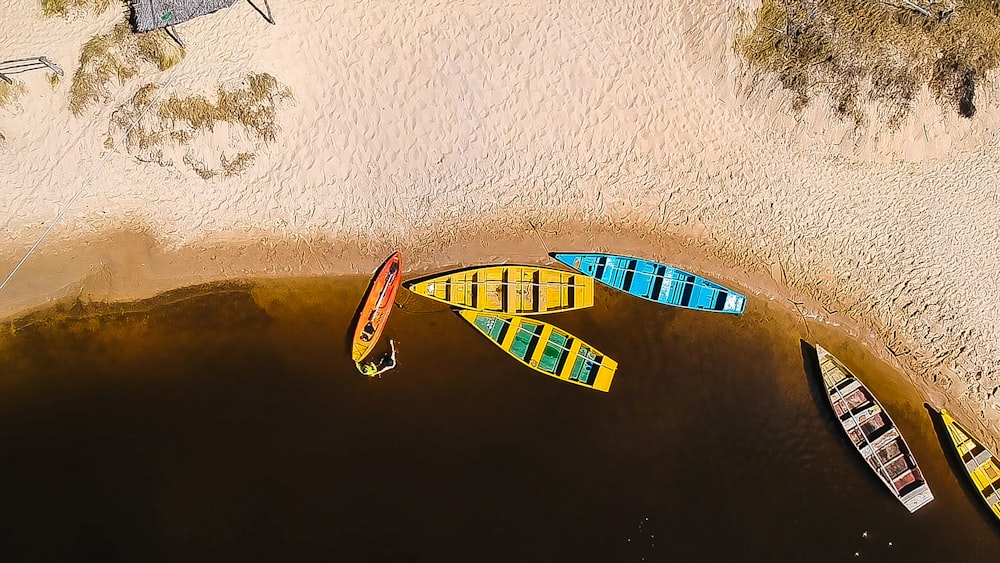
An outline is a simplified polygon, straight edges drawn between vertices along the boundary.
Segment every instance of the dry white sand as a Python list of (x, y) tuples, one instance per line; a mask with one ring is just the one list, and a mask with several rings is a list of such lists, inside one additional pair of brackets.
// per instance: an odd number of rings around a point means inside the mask
[[(365, 2), (287, 0), (273, 3), (278, 25), (269, 26), (246, 4), (180, 26), (189, 54), (166, 90), (205, 94), (250, 72), (268, 72), (293, 91), (295, 101), (280, 107), (278, 143), (259, 147), (258, 157), (241, 176), (203, 180), (189, 169), (148, 165), (102, 147), (111, 113), (146, 83), (163, 83), (172, 73), (148, 69), (135, 79), (112, 85), (113, 101), (73, 118), (68, 109), (69, 75), (53, 91), (41, 73), (20, 75), (30, 90), (15, 109), (1, 110), (0, 275), (6, 275), (105, 156), (94, 179), (0, 296), (0, 315), (8, 316), (57, 298), (115, 299), (145, 296), (171, 287), (229, 277), (369, 272), (392, 248), (403, 247), (411, 270), (490, 260), (545, 260), (531, 223), (549, 247), (618, 250), (654, 257), (781, 300), (799, 300), (804, 314), (843, 324), (920, 385), (932, 402), (958, 410), (1000, 437), (1000, 323), (995, 312), (1000, 304), (997, 179), (1000, 175), (1000, 105), (995, 88), (979, 87), (974, 120), (937, 106), (926, 92), (900, 131), (858, 130), (832, 116), (821, 100), (798, 117), (790, 112), (791, 99), (770, 81), (753, 79), (731, 50), (738, 24), (735, 7), (723, 2), (528, 2), (463, 1)], [(45, 54), (73, 74), (84, 41), (111, 28), (118, 14), (46, 20), (32, 2), (2, 1), (3, 59)], [(240, 141), (218, 132), (202, 143), (233, 151)]]

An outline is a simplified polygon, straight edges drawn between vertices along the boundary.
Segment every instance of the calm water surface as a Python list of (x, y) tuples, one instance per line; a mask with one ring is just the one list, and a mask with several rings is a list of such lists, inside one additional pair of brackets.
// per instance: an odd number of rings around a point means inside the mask
[[(499, 562), (768, 561), (1000, 561), (1000, 531), (957, 470), (916, 391), (846, 338), (804, 322), (771, 303), (752, 298), (741, 318), (659, 307), (600, 287), (595, 308), (545, 317), (620, 361), (620, 368), (608, 395), (556, 381), (517, 364), (445, 307), (402, 291), (385, 335), (399, 342), (399, 368), (374, 381), (358, 375), (348, 355), (348, 332), (367, 279), (345, 278), (192, 288), (125, 306), (67, 304), (3, 326), (0, 358), (0, 561), (495, 561)], [(872, 387), (901, 427), (937, 498), (913, 516), (884, 489), (841, 433), (805, 361), (800, 339), (819, 339)]]

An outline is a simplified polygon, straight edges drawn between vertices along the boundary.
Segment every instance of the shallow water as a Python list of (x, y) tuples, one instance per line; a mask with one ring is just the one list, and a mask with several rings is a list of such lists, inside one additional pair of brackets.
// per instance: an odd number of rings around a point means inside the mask
[[(577, 387), (530, 371), (497, 349), (447, 308), (402, 291), (384, 337), (399, 342), (399, 368), (376, 380), (360, 377), (349, 358), (348, 333), (366, 278), (298, 280), (183, 289), (148, 301), (125, 305), (67, 304), (9, 323), (0, 343), (0, 561), (194, 561), (247, 560), (450, 561), (1000, 561), (1000, 531), (957, 470), (914, 389), (844, 336), (801, 320), (775, 304), (753, 298), (741, 318), (661, 307), (599, 287), (595, 308), (544, 317), (617, 359), (621, 365), (608, 395)], [(902, 429), (937, 499), (913, 516), (883, 488), (842, 434), (805, 365), (800, 338), (819, 339), (872, 387)]]

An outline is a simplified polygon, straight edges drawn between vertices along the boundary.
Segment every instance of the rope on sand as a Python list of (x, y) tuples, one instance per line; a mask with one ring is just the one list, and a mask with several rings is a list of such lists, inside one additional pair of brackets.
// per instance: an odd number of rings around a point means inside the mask
[(552, 259), (548, 248), (541, 237), (536, 226), (533, 222), (529, 220), (529, 225), (532, 229), (536, 237), (543, 248), (544, 249), (547, 262), (551, 263)]
[(413, 315), (432, 314), (451, 311), (449, 309), (440, 309), (436, 308), (432, 309), (414, 310), (408, 307), (410, 301), (414, 294), (408, 291), (404, 300), (396, 301), (395, 304), (403, 313)]
[[(83, 193), (103, 166), (118, 149), (146, 113), (158, 100), (190, 58), (190, 55), (185, 57), (174, 69), (156, 93), (118, 140), (91, 171), (80, 186), (63, 206), (39, 237), (10, 272), (0, 285), (0, 293), (6, 287), (17, 272), (41, 244), (74, 203)], [(223, 11), (209, 30), (209, 35), (213, 34), (217, 27), (236, 3), (233, 3)], [(59, 160), (65, 157), (80, 141), (83, 137), (79, 137), (67, 150)]]

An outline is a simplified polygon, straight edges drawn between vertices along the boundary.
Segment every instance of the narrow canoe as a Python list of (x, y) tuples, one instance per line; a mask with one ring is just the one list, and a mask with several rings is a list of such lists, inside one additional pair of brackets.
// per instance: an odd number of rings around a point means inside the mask
[(608, 391), (618, 363), (607, 357), (588, 344), (555, 326), (532, 318), (467, 310), (458, 311), (462, 317), (501, 348), (523, 364), (537, 371), (571, 383), (602, 391)]
[(543, 314), (591, 307), (594, 302), (594, 283), (592, 279), (574, 272), (534, 266), (507, 265), (477, 267), (459, 270), (408, 283), (406, 287), (415, 293), (457, 307), (479, 311), (523, 315)]
[(744, 311), (746, 298), (740, 294), (708, 280), (682, 270), (650, 260), (620, 255), (597, 253), (549, 253), (558, 261), (613, 288), (641, 298), (662, 304), (705, 311), (740, 314)]
[(912, 513), (933, 500), (933, 496), (906, 442), (891, 418), (868, 388), (836, 358), (817, 344), (816, 349), (828, 400), (842, 426), (856, 448), (870, 467), (893, 494)]
[(966, 471), (979, 493), (995, 516), (1000, 520), (1000, 460), (952, 417), (945, 409), (941, 409), (940, 413), (955, 448), (963, 462)]
[(395, 252), (383, 263), (374, 276), (370, 285), (355, 328), (352, 350), (352, 357), (354, 361), (359, 362), (367, 355), (377, 342), (384, 328), (393, 305), (395, 297), (401, 282), (400, 270), (401, 266), (401, 257), (399, 252)]

